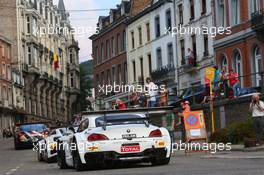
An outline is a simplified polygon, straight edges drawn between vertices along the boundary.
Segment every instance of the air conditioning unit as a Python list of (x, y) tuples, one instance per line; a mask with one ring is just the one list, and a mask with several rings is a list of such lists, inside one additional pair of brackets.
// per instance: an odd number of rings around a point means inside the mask
[(224, 6), (224, 0), (218, 0), (218, 4), (221, 6)]

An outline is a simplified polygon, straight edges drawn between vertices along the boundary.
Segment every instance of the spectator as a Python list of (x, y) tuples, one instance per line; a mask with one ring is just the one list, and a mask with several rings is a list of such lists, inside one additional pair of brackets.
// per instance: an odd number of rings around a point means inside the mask
[(188, 47), (187, 60), (188, 65), (193, 66), (194, 66), (194, 56), (193, 51), (189, 48)]
[(238, 97), (240, 92), (241, 86), (239, 79), (238, 80), (239, 75), (237, 73), (233, 72), (233, 70), (234, 69), (230, 68), (228, 77), (229, 81), (229, 83), (231, 87), (233, 90), (234, 98), (237, 98)]
[(250, 110), (252, 113), (253, 121), (253, 125), (256, 135), (257, 142), (257, 146), (262, 144), (262, 141), (264, 133), (264, 102), (262, 101), (260, 101), (259, 96), (258, 94), (253, 94), (252, 99), (252, 101), (250, 105)]
[(2, 132), (3, 135), (3, 138), (7, 138), (7, 132), (5, 127), (3, 130), (3, 134)]
[(139, 106), (139, 98), (141, 97), (139, 97), (137, 92), (133, 92), (130, 97), (130, 104), (132, 108), (140, 107)]
[(167, 90), (165, 85), (162, 86), (164, 86), (164, 90), (161, 90), (160, 93), (160, 106), (168, 106), (168, 94), (169, 96), (168, 90)]
[(156, 105), (156, 95), (157, 95), (156, 90), (157, 86), (154, 84), (150, 78), (147, 78), (146, 81), (146, 89), (148, 93), (148, 101), (147, 101), (148, 103), (148, 107), (155, 107)]
[(173, 112), (171, 111), (167, 113), (166, 113), (165, 117), (166, 121), (166, 128), (168, 129), (171, 139), (172, 143), (174, 143), (174, 140), (175, 136), (174, 138), (175, 124), (175, 117)]
[(118, 99), (116, 101), (116, 109), (123, 110), (127, 109), (126, 108), (126, 105), (125, 104), (122, 100)]
[(213, 83), (212, 81), (213, 85), (213, 88), (216, 93), (219, 91), (219, 82), (220, 84), (219, 80), (221, 72), (218, 68), (217, 66), (214, 66), (215, 71), (214, 76)]
[(220, 94), (222, 97), (227, 98), (229, 97), (228, 88), (228, 81), (227, 83), (228, 78), (228, 74), (226, 72), (226, 67), (222, 67), (221, 72), (219, 76), (220, 86)]
[(178, 124), (177, 122), (176, 126), (181, 126), (182, 132), (182, 142), (185, 142), (186, 140), (186, 138), (185, 133), (186, 135), (184, 120), (184, 113), (186, 113), (190, 112), (190, 105), (189, 101), (188, 101), (183, 102), (182, 100), (181, 105), (181, 110), (178, 114), (179, 118)]

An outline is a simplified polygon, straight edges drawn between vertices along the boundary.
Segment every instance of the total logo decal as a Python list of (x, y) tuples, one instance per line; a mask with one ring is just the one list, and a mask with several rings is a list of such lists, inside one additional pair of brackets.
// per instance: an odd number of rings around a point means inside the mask
[(132, 146), (122, 146), (121, 148), (121, 152), (139, 152), (140, 150), (140, 145), (134, 145)]

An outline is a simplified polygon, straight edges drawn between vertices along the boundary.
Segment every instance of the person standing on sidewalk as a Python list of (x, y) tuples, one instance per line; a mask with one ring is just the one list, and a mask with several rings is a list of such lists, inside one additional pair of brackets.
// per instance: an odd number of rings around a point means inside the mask
[(264, 102), (259, 99), (259, 95), (257, 94), (253, 94), (252, 99), (252, 101), (250, 105), (250, 110), (252, 113), (253, 121), (253, 125), (256, 135), (257, 142), (257, 146), (262, 144), (262, 141), (264, 133)]
[(179, 119), (178, 124), (177, 122), (176, 126), (181, 126), (182, 134), (182, 142), (185, 142), (186, 140), (186, 134), (184, 120), (184, 113), (189, 113), (191, 111), (190, 108), (190, 103), (189, 101), (185, 101), (183, 102), (182, 100), (181, 105), (181, 112), (178, 113)]
[(173, 112), (174, 111), (169, 111), (171, 112), (167, 112), (165, 116), (166, 121), (165, 125), (169, 132), (172, 142), (173, 144), (175, 140), (174, 132), (175, 130), (175, 116)]

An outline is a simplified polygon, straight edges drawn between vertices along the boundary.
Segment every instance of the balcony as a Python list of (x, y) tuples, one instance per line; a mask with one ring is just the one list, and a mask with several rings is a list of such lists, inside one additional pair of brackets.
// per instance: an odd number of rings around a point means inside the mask
[(175, 69), (174, 65), (169, 65), (161, 67), (156, 70), (154, 70), (151, 74), (151, 76), (154, 82), (157, 83), (166, 81), (171, 79), (175, 79)]
[[(195, 58), (191, 58), (188, 56), (186, 56), (184, 61), (182, 61), (182, 65), (179, 70), (179, 74), (190, 73), (196, 73), (199, 68), (199, 65), (198, 67), (197, 62)], [(208, 53), (204, 52), (204, 56), (208, 55)]]
[(264, 32), (264, 11), (258, 11), (251, 14), (251, 25), (252, 29), (258, 32)]
[(28, 68), (28, 73), (33, 74), (40, 74), (39, 69), (38, 67), (37, 69), (37, 67), (33, 65), (29, 65)]

